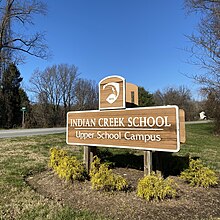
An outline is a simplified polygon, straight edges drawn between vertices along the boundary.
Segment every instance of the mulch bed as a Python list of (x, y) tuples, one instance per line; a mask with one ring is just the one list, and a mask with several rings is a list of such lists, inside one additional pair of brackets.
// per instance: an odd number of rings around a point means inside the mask
[(220, 186), (208, 189), (197, 187), (191, 187), (177, 177), (172, 177), (178, 185), (177, 188), (178, 196), (174, 199), (167, 199), (159, 202), (153, 201), (148, 202), (136, 196), (136, 190), (138, 179), (143, 178), (143, 171), (133, 169), (121, 168), (117, 168), (113, 171), (123, 176), (127, 179), (131, 186), (131, 190), (128, 192), (101, 192), (92, 190), (90, 181), (69, 183), (59, 178), (50, 170), (48, 170), (27, 178), (27, 183), (40, 194), (68, 205), (73, 208), (79, 210), (86, 210), (100, 214), (102, 216), (112, 219), (132, 220), (153, 219), (180, 219), (205, 219), (220, 218)]

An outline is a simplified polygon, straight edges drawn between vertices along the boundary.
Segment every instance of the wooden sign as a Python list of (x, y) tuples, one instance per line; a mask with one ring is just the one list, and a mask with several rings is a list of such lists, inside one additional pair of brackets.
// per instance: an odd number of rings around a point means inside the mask
[(125, 80), (123, 77), (119, 76), (109, 76), (100, 81), (99, 86), (99, 108), (100, 110), (109, 109), (117, 109), (124, 108), (126, 107), (125, 90)]
[(180, 143), (185, 143), (186, 141), (186, 137), (185, 122), (185, 111), (183, 109), (179, 109), (179, 113), (180, 127)]
[(134, 84), (130, 83), (126, 83), (126, 103), (135, 104), (137, 107), (138, 105), (138, 86)]
[(163, 106), (159, 107), (134, 108), (118, 110), (94, 111), (80, 111), (68, 112), (67, 117), (67, 135), (66, 139), (68, 144), (90, 146), (95, 146), (112, 147), (159, 151), (175, 152), (179, 151), (180, 147), (179, 115), (179, 108), (176, 106)]

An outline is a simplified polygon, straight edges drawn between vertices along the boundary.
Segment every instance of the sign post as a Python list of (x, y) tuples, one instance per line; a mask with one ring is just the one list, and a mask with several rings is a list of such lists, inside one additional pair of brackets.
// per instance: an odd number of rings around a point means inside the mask
[(91, 167), (91, 163), (93, 162), (93, 159), (96, 154), (96, 147), (94, 147), (84, 146), (84, 160), (85, 166), (87, 171), (89, 172)]
[(27, 111), (26, 107), (22, 107), (21, 109), (22, 113), (22, 128), (25, 128), (25, 112)]
[(144, 151), (144, 175), (150, 175), (150, 174), (152, 171), (152, 151)]

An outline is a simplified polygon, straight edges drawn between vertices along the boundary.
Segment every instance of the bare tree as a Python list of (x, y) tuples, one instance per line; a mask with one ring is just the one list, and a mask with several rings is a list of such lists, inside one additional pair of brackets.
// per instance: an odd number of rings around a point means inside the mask
[(200, 23), (198, 25), (196, 30), (196, 34), (194, 34), (187, 36), (193, 44), (192, 48), (189, 49), (195, 59), (191, 60), (192, 63), (198, 65), (207, 71), (203, 74), (198, 74), (194, 76), (194, 79), (203, 85), (210, 87), (220, 87), (220, 76), (219, 71), (220, 73), (220, 0), (185, 0), (186, 9), (190, 12), (200, 13), (201, 17)]
[(166, 89), (162, 92), (158, 90), (154, 93), (154, 98), (155, 104), (159, 106), (162, 105), (176, 105), (180, 108), (185, 110), (186, 114), (186, 120), (193, 120), (196, 115), (197, 115), (195, 103), (191, 98), (191, 94), (190, 90), (187, 87), (183, 86), (178, 87), (180, 88), (176, 88), (170, 87)]
[(59, 76), (61, 89), (62, 103), (64, 107), (64, 114), (65, 114), (70, 110), (74, 103), (75, 89), (76, 81), (78, 77), (78, 68), (73, 65), (61, 64), (59, 65), (58, 65), (57, 69)]
[(24, 61), (24, 55), (27, 54), (38, 57), (44, 59), (48, 57), (47, 48), (44, 39), (44, 34), (37, 32), (31, 35), (24, 34), (29, 26), (34, 24), (33, 20), (33, 16), (37, 14), (46, 14), (46, 5), (39, 0), (1, 0), (0, 3), (0, 58), (1, 66), (8, 63), (12, 62), (16, 62), (16, 63)]
[(165, 103), (164, 99), (163, 94), (160, 90), (157, 90), (153, 95), (153, 100), (154, 98), (155, 105), (160, 106), (161, 106), (165, 105), (164, 101)]
[(207, 114), (208, 118), (213, 119), (214, 119), (215, 131), (215, 132), (219, 134), (220, 132), (220, 88), (219, 90), (215, 89), (207, 88), (203, 88), (202, 91), (204, 94), (206, 98), (206, 100), (204, 104), (204, 109)]
[(76, 84), (75, 91), (75, 106), (74, 108), (78, 110), (86, 110), (97, 109), (98, 107), (98, 86), (94, 81), (83, 79), (79, 79)]
[(62, 123), (58, 120), (64, 121), (66, 112), (70, 109), (74, 102), (75, 86), (76, 81), (78, 74), (78, 68), (73, 65), (63, 64), (58, 65), (54, 65), (47, 68), (43, 71), (36, 70), (30, 79), (31, 88), (30, 86), (29, 91), (34, 93), (40, 103), (45, 105), (49, 108), (51, 108), (51, 114), (53, 115), (53, 119), (50, 119), (54, 122), (52, 123), (54, 127), (58, 123)]
[[(200, 21), (197, 27), (197, 32), (188, 37), (193, 44), (193, 45), (190, 51), (195, 59), (193, 59), (193, 63), (205, 69), (205, 74), (197, 74), (192, 77), (203, 86), (203, 91), (206, 91), (207, 98), (211, 96), (213, 101), (214, 94), (215, 96), (215, 100), (219, 100), (220, 88), (220, 0), (185, 0), (186, 9), (191, 13), (200, 13), (201, 17)], [(219, 114), (216, 113), (215, 109), (219, 109), (220, 102), (218, 101), (212, 102), (215, 103), (215, 108), (213, 105), (213, 116), (216, 120), (216, 124), (220, 124), (220, 119)], [(220, 128), (218, 126), (217, 130), (220, 132)]]

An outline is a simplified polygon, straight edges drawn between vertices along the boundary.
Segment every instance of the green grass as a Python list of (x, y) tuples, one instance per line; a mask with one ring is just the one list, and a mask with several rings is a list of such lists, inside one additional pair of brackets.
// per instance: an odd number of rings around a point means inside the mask
[(39, 172), (47, 168), (49, 156), (49, 149), (52, 147), (61, 147), (65, 149), (71, 150), (73, 154), (82, 159), (82, 148), (65, 145), (65, 134), (57, 134), (55, 135), (29, 137), (25, 137), (6, 139), (0, 139), (0, 190), (1, 194), (0, 201), (0, 220), (13, 219), (20, 220), (39, 219), (49, 219), (53, 220), (66, 219), (92, 220), (99, 219), (104, 219), (95, 214), (84, 211), (84, 212), (71, 209), (58, 201), (54, 201), (38, 194), (26, 184), (25, 179), (27, 175)]
[[(97, 219), (103, 219), (103, 218), (87, 211), (85, 212), (74, 210), (67, 206), (63, 206), (59, 201), (55, 201), (44, 197), (36, 192), (27, 185), (24, 179), (27, 175), (39, 172), (47, 168), (49, 157), (49, 149), (52, 147), (61, 147), (70, 150), (78, 158), (83, 159), (83, 147), (66, 146), (64, 134), (57, 134), (53, 135), (28, 137), (23, 137), (7, 139), (0, 139), (0, 190), (1, 194), (0, 201), (0, 220), (15, 219), (29, 219), (53, 219), (57, 220), (62, 219), (80, 219), (90, 220)], [(184, 156), (188, 154), (199, 157), (209, 166), (220, 172), (220, 136), (213, 136), (213, 125), (211, 124), (186, 125), (187, 140), (186, 144), (181, 145), (181, 151), (174, 155)], [(105, 152), (105, 154), (117, 155), (121, 159), (125, 155), (131, 156), (132, 160), (138, 159), (142, 152), (138, 152), (133, 150), (115, 149), (108, 148), (109, 152)]]
[(184, 155), (188, 154), (193, 157), (198, 157), (207, 165), (211, 168), (216, 170), (216, 171), (220, 172), (220, 136), (218, 136), (214, 135), (213, 130), (213, 124), (211, 123), (206, 123), (202, 124), (196, 124), (186, 125), (186, 140), (187, 140), (185, 144), (181, 145), (181, 149), (177, 155)]

